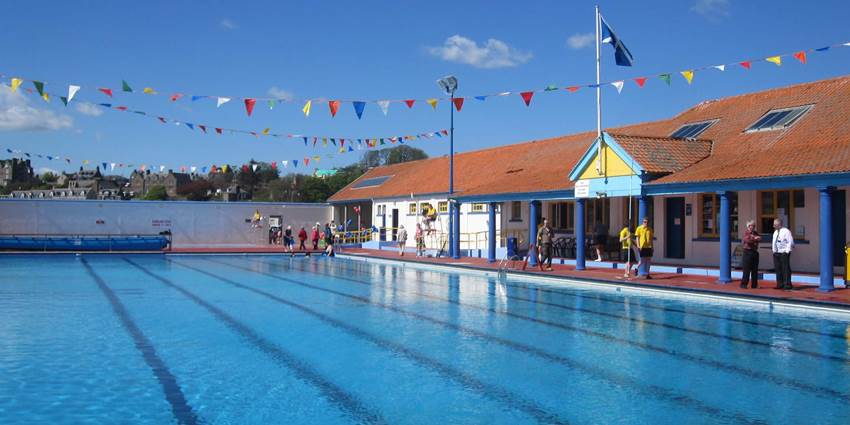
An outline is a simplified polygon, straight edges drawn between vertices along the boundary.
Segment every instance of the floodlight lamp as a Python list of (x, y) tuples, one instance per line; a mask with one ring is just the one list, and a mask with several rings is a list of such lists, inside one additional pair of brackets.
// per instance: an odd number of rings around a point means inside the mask
[(458, 81), (456, 77), (449, 75), (437, 80), (437, 84), (448, 94), (453, 94), (456, 90), (458, 86)]

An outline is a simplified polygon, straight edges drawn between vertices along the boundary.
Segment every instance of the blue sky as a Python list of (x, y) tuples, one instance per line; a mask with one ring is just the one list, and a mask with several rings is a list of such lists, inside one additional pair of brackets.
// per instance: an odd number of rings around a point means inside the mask
[[(301, 102), (279, 104), (271, 111), (259, 102), (251, 118), (237, 100), (216, 109), (214, 100), (169, 102), (167, 94), (177, 92), (238, 97), (291, 96), (298, 98), (394, 99), (439, 97), (435, 79), (453, 73), (460, 81), (459, 97), (593, 82), (595, 74), (592, 34), (595, 1), (441, 1), (419, 2), (361, 1), (205, 1), (135, 1), (29, 1), (0, 14), (0, 35), (6, 42), (0, 63), (3, 85), (15, 76), (46, 81), (48, 92), (65, 93), (69, 84), (81, 85), (77, 101), (108, 102), (95, 88), (108, 85), (117, 91), (112, 103), (188, 122), (242, 129), (361, 138), (411, 134), (448, 128), (448, 104), (441, 104), (436, 112), (420, 101), (411, 110), (394, 103), (385, 117), (376, 104), (367, 104), (363, 119), (357, 120), (351, 104), (342, 104), (336, 118), (331, 118), (326, 104), (314, 104), (310, 118), (301, 114)], [(614, 66), (612, 48), (603, 45), (603, 82), (767, 56), (850, 41), (845, 20), (850, 14), (850, 3), (837, 1), (807, 2), (791, 1), (687, 0), (679, 1), (599, 1), (601, 11), (637, 60), (632, 68)], [(7, 87), (0, 88), (0, 147), (74, 158), (73, 167), (54, 161), (34, 160), (34, 168), (76, 169), (82, 159), (173, 167), (245, 162), (251, 158), (276, 162), (335, 152), (330, 148), (304, 148), (302, 141), (237, 135), (214, 136), (115, 111), (93, 111), (73, 103), (66, 108), (56, 99), (47, 104), (34, 96), (13, 96)], [(666, 118), (703, 100), (843, 75), (850, 69), (850, 47), (810, 56), (807, 66), (786, 58), (781, 67), (757, 62), (749, 72), (734, 66), (725, 71), (699, 71), (690, 87), (676, 74), (670, 87), (652, 78), (642, 90), (629, 80), (619, 96), (611, 86), (604, 89), (604, 127)], [(527, 108), (518, 95), (490, 98), (484, 102), (468, 99), (456, 119), (456, 149), (465, 151), (595, 129), (595, 94), (586, 88), (573, 95), (566, 92), (538, 94)], [(411, 142), (436, 157), (449, 150), (447, 140)], [(356, 152), (320, 161), (321, 168), (347, 164), (359, 158)], [(122, 78), (137, 91), (151, 86), (163, 95), (119, 94)]]

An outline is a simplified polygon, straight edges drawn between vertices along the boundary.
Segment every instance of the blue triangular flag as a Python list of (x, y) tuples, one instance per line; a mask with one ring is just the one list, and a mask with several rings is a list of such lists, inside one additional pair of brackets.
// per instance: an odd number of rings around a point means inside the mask
[(111, 108), (112, 106), (112, 104), (106, 103), (101, 103), (98, 105), (106, 108)]
[(198, 100), (202, 98), (204, 98), (207, 96), (203, 96), (193, 95), (191, 99), (193, 102)]
[(298, 162), (298, 160), (292, 160), (292, 162), (295, 168), (297, 168)]
[(351, 152), (354, 150), (352, 146), (350, 145), (349, 144), (348, 151)]
[(815, 49), (815, 50), (820, 52), (829, 50), (830, 48), (830, 46), (825, 46), (827, 47), (823, 47)]
[(634, 60), (631, 54), (622, 41), (614, 33), (614, 32), (601, 15), (600, 15), (602, 34), (602, 41), (600, 42), (610, 44), (615, 48), (615, 61), (618, 66), (632, 66)]
[(6, 151), (9, 153), (13, 153), (13, 151), (12, 150), (7, 148)]
[(358, 117), (358, 119), (361, 119), (365, 106), (365, 102), (359, 101), (354, 101), (353, 104), (356, 113)]
[(399, 143), (404, 144), (404, 138), (403, 136), (399, 136), (398, 139)]
[(305, 146), (306, 147), (308, 143), (308, 139), (307, 137), (303, 137), (303, 139)]
[(486, 97), (488, 96), (475, 96), (475, 99), (482, 101), (486, 100)]
[(105, 170), (107, 168), (107, 164), (106, 162), (102, 162), (101, 164), (103, 169)]
[(47, 158), (49, 160), (53, 160), (53, 157), (48, 155)]
[(191, 129), (194, 130), (194, 125), (191, 123), (185, 123), (186, 126)]
[(207, 167), (205, 166), (202, 167), (202, 172), (205, 173), (207, 172)]

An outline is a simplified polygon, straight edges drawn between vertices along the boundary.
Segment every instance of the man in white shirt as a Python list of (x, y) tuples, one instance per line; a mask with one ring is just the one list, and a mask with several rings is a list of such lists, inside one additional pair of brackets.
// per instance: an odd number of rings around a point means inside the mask
[(794, 245), (794, 241), (790, 230), (782, 226), (782, 220), (778, 218), (773, 221), (774, 230), (772, 241), (772, 247), (776, 280), (776, 284), (775, 289), (792, 290), (791, 278), (790, 255)]

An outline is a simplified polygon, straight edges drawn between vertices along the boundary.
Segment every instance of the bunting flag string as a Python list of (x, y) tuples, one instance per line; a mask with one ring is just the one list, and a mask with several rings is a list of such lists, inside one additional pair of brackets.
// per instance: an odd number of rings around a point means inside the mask
[[(234, 167), (227, 165), (218, 166), (214, 165), (171, 165), (163, 163), (157, 164), (132, 163), (128, 162), (95, 160), (85, 159), (76, 161), (68, 156), (26, 152), (19, 149), (5, 148), (5, 152), (12, 155), (24, 159), (31, 159), (35, 158), (63, 162), (69, 165), (77, 165), (86, 166), (90, 164), (98, 164), (103, 171), (113, 172), (117, 169), (121, 172), (144, 171), (149, 170), (162, 172), (167, 169), (185, 173), (188, 169), (193, 173), (200, 169), (205, 174), (209, 169), (213, 172), (226, 172)], [(348, 139), (349, 144), (346, 148), (341, 142), (337, 153), (330, 153), (322, 155), (313, 155), (295, 159), (279, 160), (280, 168), (277, 160), (263, 161), (269, 163), (273, 169), (288, 168), (290, 164), (296, 169), (300, 160), (304, 169), (312, 163), (314, 167), (318, 166), (321, 160), (334, 158), (339, 154), (345, 154), (365, 149), (373, 149), (379, 146), (384, 146), (388, 143), (393, 144), (403, 144), (410, 141), (433, 138), (414, 136), (398, 136), (386, 138), (359, 139)], [(448, 130), (441, 130), (432, 137), (441, 139), (448, 135)], [(245, 164), (241, 168), (246, 171), (249, 165)], [(253, 171), (257, 170), (257, 164), (252, 164)], [(357, 150), (351, 145), (356, 141)]]
[[(312, 138), (314, 141), (313, 146), (316, 146), (315, 140), (321, 139), (326, 141), (329, 140), (336, 146), (337, 141), (344, 141), (378, 139), (389, 139), (392, 137), (346, 137), (309, 135), (297, 134), (287, 134), (273, 133), (271, 128), (265, 128), (259, 131), (228, 128), (220, 127), (204, 124), (193, 123), (162, 116), (152, 114), (139, 110), (134, 110), (122, 105), (114, 105), (110, 103), (101, 103), (97, 104), (83, 101), (77, 101), (77, 103), (101, 107), (111, 111), (126, 112), (130, 112), (136, 115), (153, 119), (164, 124), (172, 123), (176, 126), (184, 126), (193, 131), (197, 129), (204, 134), (209, 134), (206, 129), (214, 128), (216, 134), (222, 135), (226, 132), (229, 134), (237, 134), (250, 135), (256, 137), (264, 136), (297, 140), (303, 139), (306, 147), (307, 140)], [(438, 130), (405, 136), (406, 140), (441, 137), (448, 135), (447, 130)], [(49, 94), (46, 90), (42, 92), (45, 97)], [(10, 87), (0, 83), (0, 87), (8, 88)], [(68, 99), (62, 96), (63, 102)], [(323, 143), (324, 147), (328, 143)], [(21, 89), (25, 91), (30, 89)]]
[[(335, 117), (341, 103), (352, 103), (357, 117), (361, 120), (367, 103), (375, 103), (386, 116), (392, 103), (403, 103), (411, 110), (417, 101), (422, 100), (436, 110), (438, 103), (452, 101), (450, 97), (419, 99), (414, 98), (365, 100), (359, 99), (293, 98), (220, 96), (198, 95), (184, 95), (187, 90), (169, 91), (158, 91), (151, 87), (145, 87), (141, 93), (154, 96), (163, 93), (174, 103), (187, 96), (193, 102), (205, 99), (212, 99), (219, 108), (233, 99), (239, 99), (244, 103), (248, 116), (252, 115), (254, 104), (258, 101), (267, 102), (271, 110), (275, 103), (289, 102), (303, 104), (302, 111), (305, 116), (310, 117), (312, 103), (328, 103), (331, 115)], [(681, 74), (689, 86), (693, 81), (695, 73), (711, 69), (725, 73), (727, 67), (734, 65), (750, 70), (755, 63), (768, 62), (781, 67), (783, 58), (792, 57), (802, 64), (807, 64), (810, 54), (828, 52), (840, 47), (850, 47), (850, 42), (846, 42), (827, 46), (723, 64), (718, 64), (631, 78), (640, 88), (644, 87), (651, 77), (656, 77), (670, 85), (670, 75)], [(542, 88), (534, 90), (508, 91), (470, 96), (482, 101), (489, 97), (520, 95), (529, 107), (534, 94), (544, 92), (558, 93), (564, 91), (574, 93), (583, 88), (595, 88), (597, 84), (575, 84), (563, 87), (549, 83)], [(48, 83), (42, 80), (15, 77), (10, 80), (11, 89), (15, 92), (25, 80), (31, 82), (45, 101), (49, 101), (49, 96), (44, 89)], [(72, 101), (76, 92), (82, 90), (82, 86), (73, 84), (68, 86), (68, 96), (62, 96), (68, 104)], [(601, 86), (613, 86), (619, 93), (624, 87), (620, 84), (626, 80), (614, 80), (600, 83)], [(104, 96), (112, 98), (116, 92), (111, 88), (102, 86), (95, 89)], [(126, 80), (121, 80), (121, 93), (137, 94)], [(464, 97), (456, 97), (454, 106), (460, 112)]]

